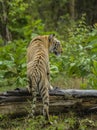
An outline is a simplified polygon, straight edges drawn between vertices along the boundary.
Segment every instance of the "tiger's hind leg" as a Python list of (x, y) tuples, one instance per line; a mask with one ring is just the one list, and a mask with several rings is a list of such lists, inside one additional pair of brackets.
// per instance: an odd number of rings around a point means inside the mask
[[(46, 83), (43, 79), (42, 82), (42, 84), (39, 89), (40, 89), (40, 94), (42, 98), (43, 104), (43, 114), (45, 118), (45, 119), (49, 121), (49, 94), (48, 90), (49, 86), (48, 81)], [(43, 81), (44, 81), (44, 82), (43, 83)]]
[[(46, 94), (47, 97), (44, 97), (43, 100), (43, 114), (45, 118), (45, 119), (49, 121), (49, 96), (50, 95)], [(47, 99), (46, 100), (46, 98), (47, 98)]]
[(43, 114), (46, 120), (47, 120), (46, 124), (48, 125), (52, 125), (53, 124), (50, 120), (49, 113), (49, 91), (48, 91), (50, 83), (49, 85), (48, 81), (45, 86), (43, 86), (41, 93), (43, 104)]
[(33, 99), (31, 105), (31, 112), (29, 116), (33, 117), (34, 119), (35, 110), (36, 106), (36, 102), (37, 98), (36, 99), (37, 94), (36, 90), (37, 86), (36, 82), (33, 81), (35, 80), (30, 79), (29, 90), (32, 95)]

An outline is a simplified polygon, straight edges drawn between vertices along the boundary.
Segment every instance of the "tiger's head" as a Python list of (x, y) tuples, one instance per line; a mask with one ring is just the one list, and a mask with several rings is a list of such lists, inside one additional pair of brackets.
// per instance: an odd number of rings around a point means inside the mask
[(62, 52), (62, 47), (60, 41), (56, 38), (54, 34), (52, 34), (48, 36), (48, 39), (50, 44), (49, 48), (49, 52), (51, 52), (55, 54), (56, 55), (60, 55)]

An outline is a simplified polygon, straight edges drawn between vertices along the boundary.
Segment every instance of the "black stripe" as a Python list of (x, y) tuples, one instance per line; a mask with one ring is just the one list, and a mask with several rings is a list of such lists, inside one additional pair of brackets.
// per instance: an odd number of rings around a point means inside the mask
[(44, 86), (40, 85), (41, 83), (40, 81), (39, 85), (39, 91), (41, 92), (43, 87)]
[[(35, 81), (37, 85), (37, 80), (35, 75), (34, 77), (33, 73), (31, 74), (32, 83)], [(36, 75), (35, 72), (34, 73)], [(33, 80), (34, 80), (34, 81), (33, 82)]]
[(46, 92), (44, 90), (43, 93), (41, 93), (42, 98), (44, 99), (44, 97), (46, 94)]
[(49, 106), (49, 102), (44, 102), (45, 105)]
[(38, 88), (38, 89), (40, 93), (42, 89), (43, 83), (40, 82), (42, 82), (42, 78), (40, 73), (39, 71), (39, 75)]
[(27, 47), (29, 47), (29, 45), (30, 45), (35, 41), (39, 41), (44, 42), (40, 39), (38, 38), (34, 38), (36, 39), (33, 39), (31, 43), (28, 43)]
[(41, 39), (37, 38), (32, 41), (33, 42), (35, 41), (39, 41), (43, 42)]
[[(37, 78), (34, 76), (33, 77), (34, 81), (37, 85)], [(32, 82), (32, 84), (33, 84), (33, 83)]]
[(49, 100), (49, 97), (47, 95), (43, 97), (43, 99), (44, 101)]
[(41, 94), (45, 93), (46, 89), (42, 86), (42, 90), (41, 91), (40, 90)]

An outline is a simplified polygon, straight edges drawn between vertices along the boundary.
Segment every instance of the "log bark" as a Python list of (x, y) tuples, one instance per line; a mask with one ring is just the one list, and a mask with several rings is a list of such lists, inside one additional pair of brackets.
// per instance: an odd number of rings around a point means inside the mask
[[(97, 90), (78, 90), (70, 89), (66, 90), (57, 88), (52, 89), (54, 90), (49, 91), (50, 99), (50, 113), (57, 114), (65, 112), (72, 111), (79, 113), (84, 113), (84, 112), (88, 114), (89, 113), (97, 111)], [(3, 92), (5, 93), (0, 93), (0, 115), (10, 114), (12, 115), (17, 114), (15, 115), (27, 114), (31, 112), (32, 103), (33, 95), (30, 94), (27, 89), (21, 89), (17, 88), (17, 89), (11, 91)], [(42, 114), (42, 103), (41, 98), (38, 94), (37, 96), (36, 109), (36, 114)]]

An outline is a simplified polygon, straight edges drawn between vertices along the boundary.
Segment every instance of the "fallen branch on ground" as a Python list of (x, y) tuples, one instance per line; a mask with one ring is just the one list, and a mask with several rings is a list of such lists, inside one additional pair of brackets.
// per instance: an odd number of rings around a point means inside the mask
[[(73, 111), (82, 113), (81, 112), (91, 113), (89, 112), (92, 112), (97, 111), (97, 90), (78, 90), (70, 89), (66, 90), (57, 88), (55, 88), (51, 91), (49, 91), (50, 99), (50, 113), (54, 113), (56, 114), (64, 112), (64, 113), (72, 110)], [(20, 89), (18, 88), (12, 91), (8, 91), (3, 93), (0, 93), (0, 115), (11, 114), (26, 114), (30, 111), (31, 107), (32, 96), (31, 95), (27, 90), (28, 89)], [(42, 103), (41, 99), (39, 95), (37, 95), (37, 100), (36, 107), (37, 105), (36, 114), (41, 114), (42, 112)]]

